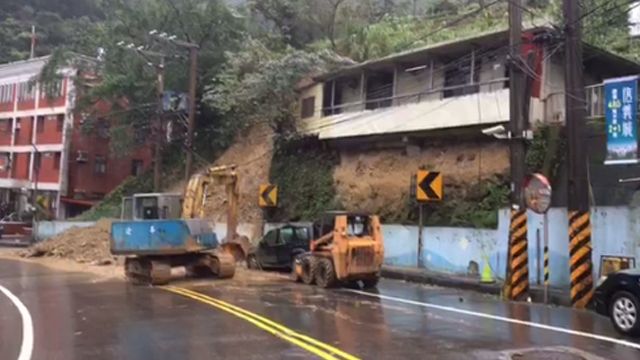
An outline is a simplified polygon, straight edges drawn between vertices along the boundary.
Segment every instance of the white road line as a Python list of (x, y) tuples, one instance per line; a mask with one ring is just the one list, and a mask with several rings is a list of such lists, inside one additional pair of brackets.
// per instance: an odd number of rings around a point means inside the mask
[(618, 344), (640, 350), (640, 344), (628, 341), (590, 333), (578, 331), (527, 321), (520, 320), (512, 318), (493, 315), (489, 314), (433, 304), (404, 299), (396, 297), (384, 295), (374, 294), (358, 290), (345, 289), (344, 291), (385, 300), (393, 301), (429, 308), (452, 312), (472, 316), (489, 319), (516, 324), (568, 334)]
[(18, 360), (30, 360), (32, 356), (34, 341), (34, 335), (32, 318), (27, 308), (20, 300), (20, 299), (4, 287), (0, 285), (0, 291), (6, 295), (13, 303), (19, 311), (22, 319), (22, 343), (19, 355)]

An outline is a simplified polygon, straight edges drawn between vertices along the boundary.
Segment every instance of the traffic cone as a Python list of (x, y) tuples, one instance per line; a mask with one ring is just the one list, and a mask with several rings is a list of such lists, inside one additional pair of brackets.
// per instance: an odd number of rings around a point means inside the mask
[(494, 283), (495, 281), (492, 275), (492, 273), (491, 268), (490, 268), (488, 259), (485, 258), (484, 265), (482, 270), (480, 282), (483, 283)]

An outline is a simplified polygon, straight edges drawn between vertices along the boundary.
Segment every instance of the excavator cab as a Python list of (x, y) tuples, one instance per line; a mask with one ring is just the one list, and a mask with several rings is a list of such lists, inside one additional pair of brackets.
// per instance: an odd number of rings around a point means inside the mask
[(363, 282), (364, 287), (376, 287), (384, 256), (384, 248), (379, 218), (379, 216), (361, 213), (334, 211), (325, 213), (320, 220), (314, 223), (314, 239), (310, 244), (310, 251), (302, 255), (298, 258), (294, 267), (294, 274), (297, 280), (310, 284), (315, 284), (327, 288), (342, 284)]
[(129, 197), (123, 197), (121, 209), (121, 220), (148, 220), (171, 219), (181, 219), (182, 194), (176, 193), (139, 193)]

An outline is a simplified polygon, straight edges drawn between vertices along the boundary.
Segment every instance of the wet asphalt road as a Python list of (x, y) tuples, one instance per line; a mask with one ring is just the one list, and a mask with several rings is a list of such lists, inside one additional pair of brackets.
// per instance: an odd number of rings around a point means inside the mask
[[(640, 351), (614, 341), (623, 338), (614, 332), (608, 320), (589, 312), (524, 304), (503, 303), (492, 297), (452, 289), (436, 288), (393, 281), (382, 281), (377, 291), (381, 295), (472, 311), (465, 314), (365, 296), (342, 290), (324, 290), (292, 283), (283, 276), (254, 281), (245, 273), (244, 277), (231, 281), (200, 281), (178, 282), (176, 286), (193, 290), (250, 311), (363, 359), (506, 359), (509, 351), (560, 347), (607, 359), (640, 359)], [(27, 308), (33, 320), (34, 334), (33, 359), (296, 359), (317, 358), (311, 352), (271, 334), (247, 320), (199, 301), (158, 288), (131, 286), (121, 281), (103, 281), (87, 274), (59, 272), (40, 265), (0, 259), (0, 284), (17, 296)], [(13, 303), (0, 292), (0, 359), (17, 359), (22, 341), (21, 316)], [(600, 340), (474, 316), (473, 313), (491, 314), (606, 336), (612, 340)]]

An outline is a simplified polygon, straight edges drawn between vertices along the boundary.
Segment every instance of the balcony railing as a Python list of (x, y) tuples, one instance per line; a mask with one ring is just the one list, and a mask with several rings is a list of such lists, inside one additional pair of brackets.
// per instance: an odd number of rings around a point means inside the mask
[[(601, 118), (604, 118), (605, 114), (605, 105), (604, 84), (600, 83), (601, 84), (590, 85), (585, 87), (585, 102), (586, 116), (589, 120)], [(563, 122), (565, 118), (565, 92), (556, 92), (548, 95), (545, 99), (545, 117), (546, 121), (557, 122)]]
[(489, 92), (499, 90), (508, 87), (509, 78), (499, 78), (484, 82), (479, 82), (438, 88), (424, 91), (407, 93), (400, 94), (393, 96), (339, 104), (332, 106), (322, 108), (322, 116), (330, 116), (346, 112), (361, 111), (366, 109), (371, 110), (375, 109), (402, 105), (420, 102), (426, 100), (438, 100), (474, 94), (480, 92)]

